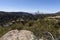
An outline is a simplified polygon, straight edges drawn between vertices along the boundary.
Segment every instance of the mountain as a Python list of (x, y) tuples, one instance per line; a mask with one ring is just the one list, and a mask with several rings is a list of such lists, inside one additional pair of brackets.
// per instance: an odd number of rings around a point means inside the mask
[(53, 16), (55, 16), (58, 15), (56, 16), (60, 15), (60, 12), (55, 13), (51, 14), (53, 13), (49, 14), (38, 14), (40, 13), (34, 14), (26, 12), (8, 12), (0, 11), (0, 25), (1, 25), (5, 24), (9, 22), (16, 21), (18, 19), (19, 20), (23, 19), (25, 21), (33, 20), (42, 19), (46, 17)]

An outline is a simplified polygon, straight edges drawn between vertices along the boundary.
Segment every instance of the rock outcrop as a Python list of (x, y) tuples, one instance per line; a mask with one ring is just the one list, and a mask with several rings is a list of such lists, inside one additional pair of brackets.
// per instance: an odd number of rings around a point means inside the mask
[(36, 40), (35, 37), (36, 39), (35, 35), (30, 31), (24, 30), (17, 31), (19, 30), (14, 30), (10, 31), (0, 38), (0, 40)]

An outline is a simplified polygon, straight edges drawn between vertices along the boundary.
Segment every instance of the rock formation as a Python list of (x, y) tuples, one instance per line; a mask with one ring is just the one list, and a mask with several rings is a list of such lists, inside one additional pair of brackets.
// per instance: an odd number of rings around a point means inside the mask
[(0, 40), (37, 40), (34, 38), (36, 38), (32, 32), (31, 31), (23, 30), (17, 31), (19, 30), (14, 30), (10, 31), (0, 38)]

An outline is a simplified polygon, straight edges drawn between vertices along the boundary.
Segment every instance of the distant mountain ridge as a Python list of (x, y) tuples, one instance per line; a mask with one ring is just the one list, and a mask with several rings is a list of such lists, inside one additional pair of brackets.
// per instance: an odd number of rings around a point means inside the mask
[(31, 14), (26, 12), (6, 12), (0, 11), (0, 25), (2, 25), (9, 21), (14, 21), (12, 20), (16, 21), (18, 19), (28, 20), (26, 19), (31, 20), (29, 19), (33, 20), (34, 19), (34, 15)]
[(42, 19), (46, 17), (53, 16), (60, 16), (60, 12), (59, 12), (52, 14), (40, 14), (42, 13), (38, 14), (40, 13), (34, 14), (26, 12), (8, 12), (0, 11), (0, 25), (2, 25), (14, 20), (15, 21), (18, 19), (29, 20), (33, 20)]

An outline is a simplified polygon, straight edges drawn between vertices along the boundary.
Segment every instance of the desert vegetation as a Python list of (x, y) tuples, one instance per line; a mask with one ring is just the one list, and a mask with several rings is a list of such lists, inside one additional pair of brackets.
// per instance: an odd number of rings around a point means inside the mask
[(58, 13), (50, 14), (38, 14), (40, 13), (36, 14), (32, 14), (24, 12), (0, 12), (0, 38), (2, 36), (9, 31), (12, 30), (16, 29), (21, 30), (27, 30), (32, 31), (35, 35), (35, 36), (39, 37), (43, 36), (44, 32), (48, 32), (52, 33), (53, 37), (56, 38), (60, 36), (60, 19), (58, 18), (53, 18), (51, 17), (60, 16), (60, 15), (59, 11)]

